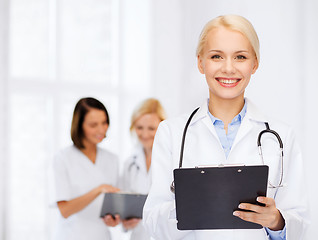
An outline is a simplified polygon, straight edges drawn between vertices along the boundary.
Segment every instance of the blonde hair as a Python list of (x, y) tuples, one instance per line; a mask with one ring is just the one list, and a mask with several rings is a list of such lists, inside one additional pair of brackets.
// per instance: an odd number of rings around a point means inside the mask
[(132, 116), (131, 119), (130, 131), (132, 131), (137, 120), (142, 116), (146, 114), (149, 114), (156, 113), (160, 120), (161, 121), (165, 120), (166, 116), (166, 114), (159, 100), (152, 98), (148, 98), (150, 99), (145, 99), (134, 111)]
[(251, 45), (255, 53), (256, 59), (259, 64), (260, 59), (260, 55), (259, 50), (260, 46), (258, 37), (256, 32), (252, 24), (245, 18), (241, 16), (237, 15), (224, 15), (213, 19), (208, 22), (204, 27), (200, 35), (196, 53), (197, 56), (201, 56), (207, 40), (207, 36), (209, 32), (213, 29), (220, 27), (224, 27), (231, 30), (237, 31), (244, 35), (247, 38)]

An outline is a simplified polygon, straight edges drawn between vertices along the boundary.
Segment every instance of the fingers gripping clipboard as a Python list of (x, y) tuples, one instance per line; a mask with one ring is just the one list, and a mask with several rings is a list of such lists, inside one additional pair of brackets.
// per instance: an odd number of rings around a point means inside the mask
[(237, 217), (233, 216), (233, 212), (238, 209), (238, 205), (243, 202), (247, 203), (258, 204), (256, 200), (257, 196), (266, 196), (268, 179), (268, 166), (264, 165), (256, 166), (242, 166), (220, 167), (179, 168), (174, 170), (175, 197), (176, 203), (177, 227), (180, 230), (213, 229), (258, 229), (263, 227), (258, 224), (245, 221)]

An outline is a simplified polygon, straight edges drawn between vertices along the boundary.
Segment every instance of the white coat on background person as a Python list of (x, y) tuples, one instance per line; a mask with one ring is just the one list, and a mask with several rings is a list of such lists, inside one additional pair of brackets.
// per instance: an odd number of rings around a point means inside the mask
[[(127, 192), (142, 194), (148, 194), (150, 188), (151, 182), (151, 172), (147, 170), (146, 163), (145, 154), (142, 146), (138, 145), (135, 150), (135, 152), (125, 163), (123, 174), (123, 184), (120, 188)], [(149, 234), (145, 230), (142, 223), (138, 218), (134, 220), (137, 224), (131, 230), (130, 240), (149, 240), (150, 238)], [(126, 229), (129, 230), (129, 227)]]
[[(131, 124), (130, 129), (134, 136), (136, 135), (138, 142), (133, 154), (125, 163), (123, 173), (121, 190), (133, 193), (144, 194), (148, 194), (151, 184), (151, 173), (150, 169), (151, 163), (152, 148), (155, 134), (160, 122), (165, 119), (165, 113), (161, 104), (157, 99), (150, 98), (145, 100), (135, 109), (131, 119)], [(122, 220), (124, 229), (131, 230), (131, 235), (130, 240), (149, 240), (150, 236), (145, 230), (140, 219), (132, 219), (128, 220)]]
[[(117, 156), (102, 148), (97, 148), (97, 156), (96, 163), (92, 164), (82, 152), (74, 146), (69, 146), (59, 152), (56, 156), (52, 165), (53, 179), (54, 193), (52, 192), (50, 203), (54, 207), (58, 201), (68, 201), (84, 194), (96, 187), (106, 183), (113, 186), (117, 186), (119, 177), (118, 175), (119, 169), (118, 160)], [(86, 239), (102, 240), (111, 239), (110, 232), (108, 228), (100, 217), (101, 208), (103, 200), (103, 195), (99, 194), (87, 207), (77, 213), (65, 218), (61, 215), (59, 215), (53, 239), (60, 240), (88, 240)]]
[[(195, 230), (189, 231), (181, 231), (177, 229), (175, 202), (175, 196), (170, 190), (170, 186), (173, 180), (173, 169), (178, 168), (183, 130), (190, 114), (165, 121), (160, 124), (155, 139), (153, 148), (152, 179), (152, 185), (145, 204), (143, 214), (144, 225), (150, 234), (157, 240), (198, 239), (222, 240), (226, 239), (237, 240), (301, 240), (308, 221), (306, 186), (304, 179), (302, 156), (293, 132), (290, 127), (263, 114), (248, 100), (244, 98), (245, 90), (249, 83), (252, 76), (258, 68), (260, 56), (259, 51), (259, 41), (254, 28), (248, 20), (238, 15), (227, 15), (217, 17), (206, 24), (201, 33), (197, 50), (198, 69), (205, 77), (210, 95), (208, 101), (203, 103), (198, 111), (194, 116), (188, 128), (185, 143), (182, 167), (194, 167), (202, 165), (234, 164), (255, 165), (263, 165), (262, 160), (259, 155), (257, 141), (259, 133), (266, 128), (265, 122), (269, 122), (269, 127), (280, 135), (284, 146), (283, 186), (268, 189), (267, 196), (258, 196), (256, 201), (263, 204), (238, 203), (238, 209), (233, 212), (234, 216), (246, 221), (256, 223), (264, 227), (260, 229)], [(280, 180), (281, 170), (280, 147), (275, 136), (271, 134), (264, 134), (262, 139), (263, 153), (265, 164), (269, 166), (269, 182), (277, 186)]]
[(147, 170), (145, 154), (143, 148), (141, 144), (139, 144), (135, 147), (134, 152), (134, 154), (126, 160), (124, 167), (123, 174), (123, 182), (122, 189), (127, 192), (143, 194), (148, 194), (150, 189), (151, 183), (151, 171)]
[(61, 150), (54, 159), (51, 165), (49, 173), (50, 181), (50, 200), (51, 206), (56, 206), (60, 213), (54, 237), (53, 239), (62, 240), (85, 240), (89, 239), (100, 240), (111, 240), (111, 235), (108, 226), (117, 226), (121, 220), (117, 214), (114, 219), (109, 215), (100, 218), (100, 214), (103, 198), (103, 193), (109, 193), (118, 192), (117, 184), (119, 179), (118, 158), (112, 153), (97, 146), (106, 136), (109, 124), (109, 118), (107, 110), (101, 102), (94, 98), (82, 98), (76, 104), (73, 115), (71, 129), (71, 136), (73, 145)]

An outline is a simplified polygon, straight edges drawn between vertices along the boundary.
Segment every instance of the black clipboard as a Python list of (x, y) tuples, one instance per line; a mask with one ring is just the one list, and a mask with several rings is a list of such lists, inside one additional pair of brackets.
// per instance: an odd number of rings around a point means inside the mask
[(115, 214), (119, 214), (121, 219), (140, 218), (141, 220), (142, 216), (143, 207), (147, 197), (147, 195), (142, 194), (120, 193), (105, 193), (102, 207), (100, 217), (104, 217), (105, 215), (110, 214), (114, 216)]
[(255, 200), (259, 196), (266, 196), (268, 179), (268, 166), (264, 165), (259, 166), (209, 167), (185, 168), (174, 169), (175, 196), (176, 204), (177, 228), (181, 230), (212, 229), (259, 229), (263, 227), (258, 224), (245, 221), (237, 217), (233, 216), (233, 212), (238, 209), (238, 205), (243, 202), (255, 204), (260, 204)]

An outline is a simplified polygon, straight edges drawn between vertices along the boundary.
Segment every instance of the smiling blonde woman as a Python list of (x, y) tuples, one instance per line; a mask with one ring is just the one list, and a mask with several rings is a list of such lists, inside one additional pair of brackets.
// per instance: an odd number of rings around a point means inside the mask
[[(183, 162), (183, 167), (193, 168), (201, 165), (237, 164), (242, 162), (246, 165), (258, 165), (262, 164), (257, 145), (257, 137), (260, 132), (269, 127), (279, 133), (284, 144), (284, 162), (281, 168), (280, 148), (276, 138), (270, 135), (264, 136), (267, 148), (266, 163), (269, 167), (269, 183), (275, 183), (277, 187), (272, 189), (268, 183), (267, 196), (258, 196), (257, 201), (265, 206), (246, 203), (238, 204), (238, 209), (233, 212), (234, 217), (261, 225), (262, 229), (236, 229), (196, 230), (182, 231), (177, 229), (175, 198), (174, 194), (170, 191), (170, 186), (173, 181), (173, 170), (179, 166), (180, 147), (183, 131), (189, 116), (182, 116), (164, 121), (158, 127), (152, 153), (152, 185), (144, 207), (143, 217), (144, 225), (153, 238), (157, 240), (177, 239), (218, 240), (230, 239), (243, 240), (256, 240), (277, 239), (300, 240), (308, 221), (307, 202), (302, 159), (299, 146), (291, 128), (280, 122), (266, 116), (249, 100), (243, 96), (253, 74), (257, 71), (260, 62), (258, 37), (251, 23), (245, 18), (235, 15), (219, 16), (207, 23), (201, 34), (197, 50), (197, 60), (198, 68), (205, 78), (209, 92), (209, 98), (203, 103), (190, 122), (187, 133), (187, 142), (184, 149)], [(282, 185), (278, 184), (280, 175), (284, 176)]]

